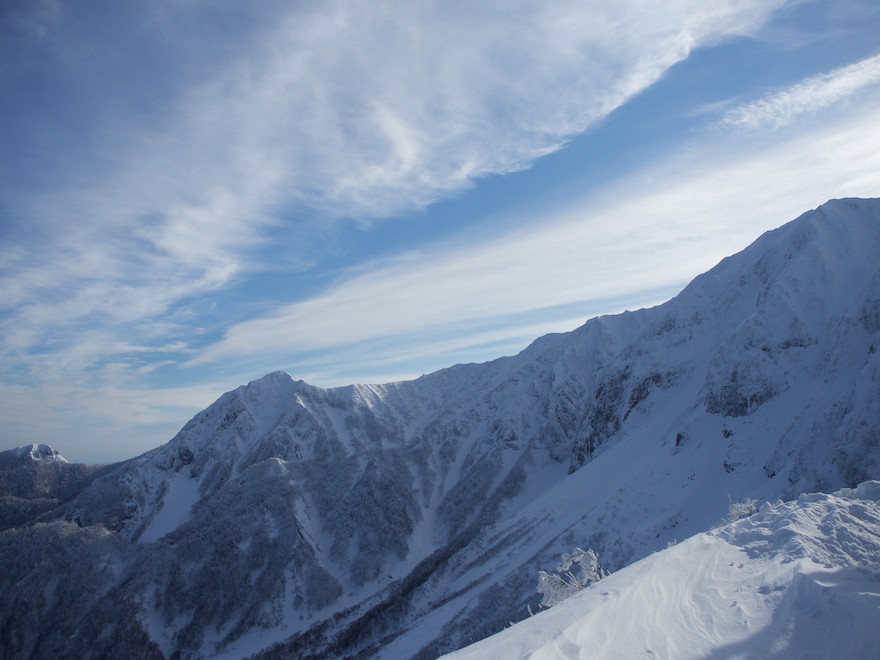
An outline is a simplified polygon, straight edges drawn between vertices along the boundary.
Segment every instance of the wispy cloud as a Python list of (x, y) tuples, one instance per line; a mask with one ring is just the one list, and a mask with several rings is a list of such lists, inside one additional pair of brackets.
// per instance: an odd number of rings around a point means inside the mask
[(0, 384), (0, 396), (4, 400), (2, 429), (4, 441), (21, 444), (44, 441), (55, 444), (68, 459), (76, 461), (111, 462), (129, 458), (173, 437), (187, 417), (207, 406), (223, 392), (241, 384), (236, 379), (199, 385), (153, 390), (107, 383), (88, 388), (78, 388), (62, 381), (29, 386)]
[[(224, 68), (195, 67), (186, 86), (179, 83), (165, 110), (139, 122), (138, 108), (122, 106), (99, 109), (113, 132), (97, 133), (65, 171), (52, 171), (59, 183), (46, 194), (24, 196), (10, 188), (6, 196), (16, 215), (35, 225), (28, 242), (7, 248), (0, 302), (20, 326), (25, 321), (35, 339), (57, 325), (96, 316), (151, 319), (166, 313), (176, 301), (217, 288), (248, 269), (258, 268), (249, 251), (279, 223), (299, 223), (303, 247), (291, 245), (291, 260), (305, 259), (315, 215), (355, 216), (363, 221), (420, 207), (468, 186), (478, 177), (523, 169), (631, 98), (687, 55), (692, 45), (759, 25), (778, 2), (710, 3), (682, 0), (656, 8), (573, 2), (448, 8), (444, 3), (330, 3), (318, 9), (293, 10), (279, 3), (277, 20), (254, 27), (229, 55), (219, 44), (222, 34), (196, 32), (191, 37), (226, 59)], [(174, 35), (175, 12), (167, 8), (152, 16), (152, 31)], [(84, 59), (85, 46), (58, 26), (69, 49)], [(123, 85), (128, 70), (106, 70), (113, 84)], [(198, 50), (190, 44), (176, 43), (182, 58)], [(194, 62), (184, 60), (180, 69), (191, 70)], [(17, 317), (23, 303), (29, 317)]]
[(762, 145), (759, 140), (746, 146), (725, 140), (652, 167), (652, 184), (645, 185), (648, 171), (628, 176), (601, 198), (582, 199), (562, 209), (544, 211), (522, 231), (429, 254), (413, 254), (384, 263), (314, 298), (281, 308), (271, 315), (231, 326), (223, 340), (199, 352), (190, 365), (267, 355), (279, 356), (334, 350), (367, 340), (397, 342), (398, 350), (406, 350), (401, 342), (420, 341), (428, 352), (435, 337), (456, 332), (465, 344), (469, 335), (481, 335), (489, 325), (504, 325), (509, 335), (517, 335), (518, 325), (534, 323), (534, 314), (560, 306), (580, 305), (586, 317), (611, 311), (608, 300), (634, 300), (647, 290), (662, 289), (664, 296), (735, 250), (743, 248), (761, 233), (835, 196), (872, 196), (880, 187), (880, 137), (875, 130), (880, 114), (870, 98), (857, 116), (831, 124), (806, 136)]
[(787, 125), (799, 117), (841, 103), (852, 97), (867, 87), (880, 84), (880, 55), (876, 55), (828, 73), (809, 78), (785, 90), (774, 92), (761, 99), (729, 110), (721, 120), (722, 124), (739, 128), (777, 128)]
[[(39, 398), (38, 384), (100, 389), (110, 383), (137, 387), (104, 369), (110, 364), (126, 365), (126, 379), (149, 373), (151, 363), (188, 359), (203, 340), (204, 322), (180, 314), (181, 308), (240, 283), (260, 269), (259, 250), (284, 230), (286, 263), (268, 267), (304, 268), (319, 258), (312, 251), (325, 227), (347, 217), (368, 223), (420, 208), (460, 192), (484, 176), (523, 170), (643, 91), (698, 45), (756, 30), (784, 0), (625, 2), (416, 3), (404, 2), (275, 3), (207, 9), (199, 3), (113, 4), (113, 9), (44, 1), (4, 22), (0, 56), (11, 65), (0, 69), (0, 92), (6, 117), (0, 196), (4, 221), (0, 259), (0, 374), (8, 384), (29, 382)], [(402, 257), (326, 295), (229, 329), (224, 341), (195, 356), (207, 364), (251, 337), (275, 337), (293, 312), (301, 341), (317, 348), (328, 345), (321, 332), (339, 343), (359, 340), (327, 324), (350, 313), (362, 314), (364, 337), (382, 337), (392, 323), (401, 331), (422, 327), (406, 311), (432, 295), (437, 301), (435, 316), (469, 321), (490, 296), (506, 289), (488, 309), (496, 315), (533, 307), (542, 271), (573, 279), (579, 275), (544, 255), (559, 247), (560, 238), (522, 235), (491, 249), (521, 258), (526, 279), (496, 259), (488, 269), (477, 252), (456, 252), (447, 266), (432, 255), (420, 271)], [(478, 289), (482, 296), (463, 299), (435, 282), (450, 269), (454, 281)], [(368, 285), (390, 302), (385, 317), (357, 300)], [(423, 292), (395, 287), (397, 275), (412, 276)], [(567, 290), (546, 295), (545, 306), (576, 296)], [(598, 245), (585, 244), (583, 257), (602, 263)], [(541, 253), (531, 260), (523, 252), (534, 237)], [(528, 303), (501, 282), (509, 275)]]

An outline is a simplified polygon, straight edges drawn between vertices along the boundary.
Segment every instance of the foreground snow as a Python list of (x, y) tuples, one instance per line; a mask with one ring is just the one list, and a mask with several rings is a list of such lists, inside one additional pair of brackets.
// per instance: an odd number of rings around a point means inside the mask
[(831, 494), (803, 494), (796, 501), (763, 505), (755, 515), (691, 538), (617, 572), (566, 601), (489, 638), (446, 657), (462, 660), (469, 658), (625, 658), (648, 657), (685, 658), (781, 658), (880, 657), (880, 481), (871, 481)]

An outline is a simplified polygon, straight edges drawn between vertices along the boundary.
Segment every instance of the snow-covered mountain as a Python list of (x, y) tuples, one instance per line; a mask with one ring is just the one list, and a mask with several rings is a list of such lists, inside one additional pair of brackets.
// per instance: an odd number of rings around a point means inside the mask
[(408, 382), (323, 390), (276, 372), (225, 395), (190, 421), (170, 443), (101, 474), (36, 524), (5, 532), (0, 540), (0, 643), (9, 655), (119, 655), (206, 657), (435, 657), (498, 631), (537, 607), (536, 576), (576, 546), (595, 548), (607, 569), (620, 569), (667, 545), (706, 530), (723, 518), (732, 499), (787, 500), (803, 492), (834, 490), (880, 476), (880, 200), (838, 200), (827, 204), (774, 231), (698, 278), (673, 300), (655, 308), (593, 319), (572, 333), (544, 336), (518, 355), (479, 365), (460, 365)]
[(61, 502), (74, 496), (107, 468), (69, 463), (57, 450), (46, 444), (33, 444), (0, 453), (0, 530), (24, 524), (38, 515), (57, 507)]

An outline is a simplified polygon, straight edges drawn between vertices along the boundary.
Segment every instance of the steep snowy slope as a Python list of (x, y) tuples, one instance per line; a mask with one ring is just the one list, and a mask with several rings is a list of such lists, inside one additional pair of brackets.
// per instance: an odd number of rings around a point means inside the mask
[(636, 658), (640, 657), (695, 658), (870, 658), (880, 656), (880, 628), (877, 624), (880, 607), (880, 482), (872, 481), (831, 494), (802, 495), (796, 501), (768, 503), (750, 517), (698, 535), (625, 568), (559, 604), (496, 635), (448, 656), (450, 660), (497, 658)]
[[(0, 553), (33, 552), (58, 569), (40, 571), (19, 561), (0, 580), (0, 644), (24, 654), (65, 651), (114, 655), (122, 642), (148, 656), (240, 657), (261, 650), (266, 657), (326, 656), (433, 657), (495, 632), (536, 606), (535, 576), (577, 545), (595, 547), (607, 568), (618, 569), (666, 545), (709, 528), (725, 515), (730, 498), (754, 497), (767, 500), (848, 486), (879, 476), (880, 440), (880, 200), (842, 200), (829, 203), (774, 231), (696, 280), (665, 306), (591, 320), (574, 332), (541, 338), (519, 355), (480, 365), (459, 365), (410, 382), (322, 390), (277, 372), (227, 394), (190, 421), (170, 443), (114, 469), (43, 519), (47, 524), (3, 534)], [(86, 593), (54, 590), (52, 580), (74, 563), (94, 571), (94, 587)], [(52, 621), (51, 629), (38, 630), (35, 621)], [(65, 556), (59, 538), (75, 549)]]

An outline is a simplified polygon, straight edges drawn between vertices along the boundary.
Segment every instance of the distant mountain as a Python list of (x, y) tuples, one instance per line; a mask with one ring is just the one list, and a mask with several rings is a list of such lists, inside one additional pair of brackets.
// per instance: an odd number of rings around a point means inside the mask
[(230, 392), (192, 419), (168, 444), (107, 471), (35, 523), (0, 536), (0, 643), (7, 657), (69, 655), (164, 657), (435, 657), (498, 631), (537, 608), (536, 576), (576, 546), (595, 548), (607, 569), (620, 569), (673, 542), (704, 531), (725, 516), (731, 499), (787, 500), (803, 492), (834, 490), (880, 476), (880, 200), (835, 200), (770, 233), (692, 282), (677, 298), (655, 308), (593, 319), (571, 333), (544, 336), (518, 355), (484, 364), (459, 365), (409, 382), (322, 390), (278, 372)]
[(28, 522), (40, 514), (53, 509), (85, 488), (104, 468), (97, 466), (70, 463), (53, 448), (45, 444), (34, 444), (0, 452), (0, 530), (11, 528)]
[(647, 657), (692, 658), (876, 658), (880, 652), (880, 626), (876, 625), (880, 591), (880, 481), (871, 481), (831, 494), (808, 494), (790, 502), (766, 503), (757, 514), (694, 537), (633, 564), (552, 608), (452, 655), (449, 660), (540, 657), (633, 658)]

